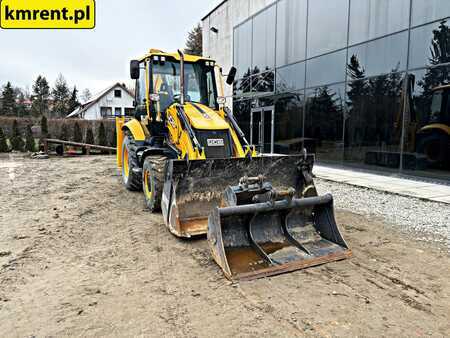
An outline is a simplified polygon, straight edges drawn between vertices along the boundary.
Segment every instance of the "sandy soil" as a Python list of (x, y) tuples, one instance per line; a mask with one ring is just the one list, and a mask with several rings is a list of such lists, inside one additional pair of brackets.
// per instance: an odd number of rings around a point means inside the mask
[(125, 191), (119, 182), (113, 157), (90, 157), (70, 159), (33, 160), (2, 157), (0, 163), (0, 336), (12, 337), (77, 336), (134, 336), (177, 337), (246, 336), (381, 337), (450, 336), (450, 257), (446, 251), (401, 235), (391, 225), (346, 212), (336, 213), (344, 234), (354, 253), (354, 258), (280, 276), (233, 285), (223, 278), (221, 271), (211, 259), (205, 240), (178, 240), (165, 229), (160, 215), (153, 215), (145, 210), (142, 195)]

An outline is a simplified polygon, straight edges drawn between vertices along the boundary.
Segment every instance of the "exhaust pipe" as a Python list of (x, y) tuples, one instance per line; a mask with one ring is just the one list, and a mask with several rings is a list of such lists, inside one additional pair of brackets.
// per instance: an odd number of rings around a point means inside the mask
[(178, 52), (180, 59), (180, 104), (184, 106), (185, 102), (185, 81), (184, 62), (184, 53), (179, 49), (178, 48)]

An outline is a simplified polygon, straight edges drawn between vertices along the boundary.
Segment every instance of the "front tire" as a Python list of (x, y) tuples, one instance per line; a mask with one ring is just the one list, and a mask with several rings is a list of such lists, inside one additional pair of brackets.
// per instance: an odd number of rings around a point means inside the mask
[(133, 169), (140, 167), (137, 160), (136, 149), (133, 138), (128, 135), (124, 139), (122, 145), (122, 177), (123, 183), (126, 188), (131, 191), (139, 191), (142, 186), (141, 179), (140, 175), (136, 173)]
[(145, 202), (148, 209), (152, 212), (156, 212), (161, 210), (161, 202), (163, 190), (164, 183), (165, 167), (167, 158), (164, 156), (150, 156), (145, 159), (143, 167), (142, 182), (142, 188), (144, 192)]

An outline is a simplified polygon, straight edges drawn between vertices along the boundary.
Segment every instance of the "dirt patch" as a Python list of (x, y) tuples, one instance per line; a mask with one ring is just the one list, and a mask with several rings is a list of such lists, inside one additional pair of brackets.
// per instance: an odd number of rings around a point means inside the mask
[(450, 336), (450, 259), (446, 250), (405, 237), (390, 225), (347, 212), (337, 212), (338, 221), (354, 254), (352, 259), (325, 265), (270, 278), (237, 284), (229, 283), (212, 260), (205, 240), (178, 240), (165, 229), (160, 215), (153, 215), (145, 210), (142, 194), (125, 191), (117, 175), (113, 157), (86, 157), (73, 159), (25, 160), (1, 159), (0, 174), (0, 331), (11, 336), (176, 336), (199, 337), (224, 336), (312, 336), (316, 337), (351, 336)]

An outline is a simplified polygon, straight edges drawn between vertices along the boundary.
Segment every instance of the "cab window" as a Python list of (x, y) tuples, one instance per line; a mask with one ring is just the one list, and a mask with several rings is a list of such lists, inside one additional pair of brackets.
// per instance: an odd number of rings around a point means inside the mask
[(138, 106), (142, 106), (145, 105), (146, 95), (146, 77), (145, 64), (143, 61), (140, 66), (140, 75), (138, 80), (136, 80), (136, 102)]

